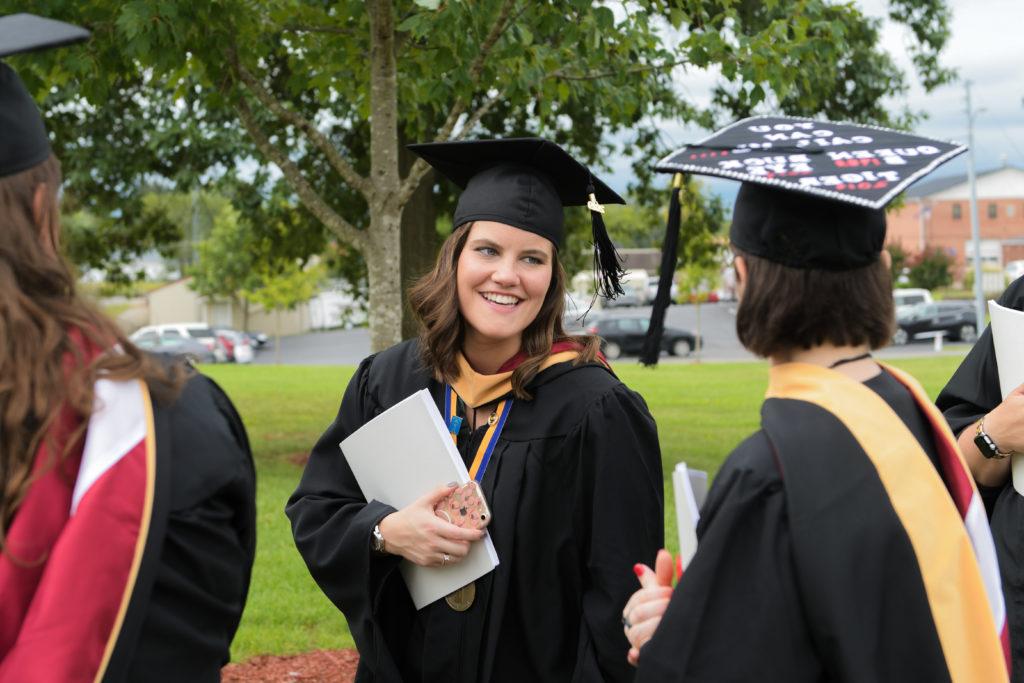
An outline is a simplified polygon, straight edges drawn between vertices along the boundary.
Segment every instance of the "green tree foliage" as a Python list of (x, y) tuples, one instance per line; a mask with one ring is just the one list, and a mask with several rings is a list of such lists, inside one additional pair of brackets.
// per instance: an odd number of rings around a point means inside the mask
[(944, 250), (937, 248), (929, 248), (924, 251), (909, 258), (907, 262), (909, 267), (908, 279), (911, 287), (922, 288), (931, 290), (950, 285), (952, 281), (951, 267), (953, 263), (952, 259)]
[(302, 303), (307, 301), (315, 295), (319, 285), (325, 277), (326, 271), (322, 264), (318, 264), (304, 267), (300, 262), (295, 261), (282, 264), (275, 270), (264, 270), (258, 273), (255, 279), (255, 286), (251, 289), (243, 289), (240, 295), (247, 300), (260, 306), (266, 311), (273, 311), (275, 315), (275, 362), (279, 363), (280, 335), (280, 313), (284, 310), (293, 310)]
[(903, 274), (903, 270), (907, 266), (908, 254), (899, 243), (890, 243), (885, 248), (889, 253), (891, 261), (890, 269), (892, 282), (894, 287), (898, 286), (900, 276)]
[[(94, 32), (89, 45), (14, 59), (32, 88), (46, 99), (47, 115), (68, 174), (73, 202), (103, 216), (120, 209), (124, 231), (144, 231), (138, 189), (157, 178), (182, 190), (232, 173), (241, 165), (280, 169), (292, 202), (300, 202), (334, 238), (362, 253), (368, 272), (373, 346), (378, 349), (399, 339), (404, 264), (430, 250), (404, 233), (433, 234), (429, 190), (435, 183), (424, 164), (402, 157), (402, 141), (459, 139), (471, 135), (543, 134), (567, 145), (591, 163), (608, 155), (612, 133), (622, 132), (639, 178), (637, 197), (652, 204), (665, 199), (650, 180), (649, 162), (665, 151), (659, 121), (692, 122), (706, 126), (765, 107), (773, 111), (888, 123), (907, 123), (914, 113), (885, 111), (881, 103), (906, 90), (906, 78), (878, 47), (879, 25), (853, 5), (819, 0), (643, 0), (611, 6), (580, 0), (554, 2), (527, 0), (344, 0), (328, 3), (305, 0), (131, 0), (36, 0), (32, 11), (86, 25)], [(912, 29), (907, 46), (923, 83), (930, 88), (949, 78), (936, 59), (948, 33), (948, 12), (941, 0), (891, 0), (890, 16)], [(720, 69), (722, 77), (710, 107), (699, 106), (684, 90), (688, 69)], [(406, 213), (418, 192), (428, 195), (425, 206)], [(0, 0), (0, 12), (21, 11), (22, 3)], [(437, 206), (443, 207), (453, 191), (444, 185)]]
[(243, 304), (243, 328), (248, 328), (248, 300), (242, 298), (241, 292), (258, 289), (261, 284), (259, 274), (261, 270), (266, 271), (268, 265), (259, 258), (265, 254), (264, 248), (248, 221), (242, 219), (239, 212), (227, 204), (213, 219), (213, 228), (209, 236), (197, 245), (197, 261), (186, 271), (192, 278), (191, 287), (200, 294), (211, 299), (228, 299), (234, 303)]

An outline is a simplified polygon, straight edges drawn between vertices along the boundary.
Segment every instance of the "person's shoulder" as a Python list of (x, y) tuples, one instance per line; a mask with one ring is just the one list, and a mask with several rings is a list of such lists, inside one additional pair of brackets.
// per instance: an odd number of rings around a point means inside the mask
[(1024, 275), (1011, 283), (998, 298), (998, 303), (1002, 306), (1019, 310), (1024, 310)]
[(733, 477), (752, 478), (767, 484), (781, 482), (781, 473), (774, 454), (773, 448), (764, 430), (758, 430), (743, 441), (729, 454), (715, 478), (728, 478)]
[(248, 450), (248, 444), (240, 417), (233, 403), (225, 391), (211, 378), (194, 369), (189, 369), (179, 393), (172, 401), (155, 401), (155, 410), (166, 414), (172, 431), (179, 435), (187, 432), (204, 434), (208, 438), (215, 435), (234, 441), (242, 448)]
[(539, 390), (544, 386), (549, 391), (574, 394), (577, 401), (584, 396), (595, 397), (626, 387), (610, 368), (598, 361), (577, 364), (572, 361), (565, 361), (556, 364), (540, 372), (531, 385)]
[(422, 367), (419, 340), (414, 338), (399, 343), (368, 357), (370, 367), (376, 372), (401, 371), (411, 367)]
[(410, 339), (368, 357), (361, 364), (353, 380), (359, 382), (363, 390), (385, 409), (416, 391), (427, 386), (432, 375), (425, 366), (421, 356), (418, 339)]

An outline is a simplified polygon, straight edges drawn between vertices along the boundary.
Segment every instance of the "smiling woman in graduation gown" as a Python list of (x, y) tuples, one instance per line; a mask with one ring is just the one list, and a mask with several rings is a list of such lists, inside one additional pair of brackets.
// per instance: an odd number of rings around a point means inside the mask
[(770, 362), (770, 376), (759, 429), (729, 455), (715, 479), (699, 519), (697, 552), (673, 590), (662, 571), (645, 569), (640, 576), (643, 587), (626, 604), (623, 615), (640, 681), (785, 681), (789, 683), (831, 681), (1001, 681), (1007, 678), (1005, 613), (991, 537), (979, 498), (957, 446), (942, 418), (914, 378), (872, 359), (872, 351), (885, 345), (892, 334), (891, 276), (884, 249), (885, 211), (831, 195), (826, 198), (747, 181), (739, 188), (730, 232), (740, 293), (736, 325), (743, 346)]
[[(467, 181), (450, 167), (474, 160), (454, 223), (460, 227), (444, 246), (432, 277), (441, 279), (458, 262), (460, 328), (465, 325), (451, 378), (438, 377), (425, 360), (423, 343), (439, 343), (436, 335), (406, 342), (365, 359), (349, 383), (337, 417), (314, 448), (302, 480), (287, 507), (298, 547), (323, 592), (344, 612), (361, 656), (358, 681), (622, 681), (633, 676), (621, 653), (626, 644), (618, 613), (635, 580), (631, 568), (638, 557), (652, 558), (662, 540), (662, 474), (656, 427), (641, 397), (624, 386), (595, 352), (596, 340), (566, 337), (560, 326), (564, 283), (552, 245), (559, 243), (562, 204), (585, 203), (589, 174), (550, 142), (530, 140), (422, 146), (415, 149), (461, 185)], [(365, 423), (419, 389), (428, 388), (442, 413), (448, 384), (457, 400), (456, 414), (466, 418), (456, 432), (458, 449), (469, 467), (481, 444), (494, 433), (474, 415), (507, 401), (508, 413), (480, 482), (493, 514), (489, 530), (501, 564), (476, 582), (475, 599), (466, 611), (457, 611), (443, 599), (416, 611), (398, 569), (401, 557), (372, 549), (376, 526), (388, 548), (388, 521), (399, 516), (386, 503), (365, 500), (337, 444)], [(515, 296), (517, 307), (541, 309), (516, 325), (516, 313), (495, 312), (480, 294)], [(545, 349), (528, 349), (518, 335), (536, 319), (549, 328)], [(473, 340), (498, 340), (503, 329), (515, 330), (514, 344), (494, 345), (481, 354)], [(515, 381), (529, 363), (534, 373), (521, 388)], [(553, 273), (536, 279), (546, 257)], [(599, 184), (605, 202), (615, 195)]]

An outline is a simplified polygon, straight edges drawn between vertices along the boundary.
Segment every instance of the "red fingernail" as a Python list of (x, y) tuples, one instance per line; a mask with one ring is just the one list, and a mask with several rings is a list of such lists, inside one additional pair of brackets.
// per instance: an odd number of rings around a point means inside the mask
[(638, 578), (642, 576), (644, 572), (644, 566), (639, 563), (634, 565), (633, 570), (635, 574)]

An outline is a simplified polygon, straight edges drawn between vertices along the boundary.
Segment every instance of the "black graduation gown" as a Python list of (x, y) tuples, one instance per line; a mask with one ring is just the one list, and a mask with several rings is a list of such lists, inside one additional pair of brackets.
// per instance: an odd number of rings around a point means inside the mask
[(169, 406), (153, 400), (157, 469), (152, 521), (138, 577), (103, 681), (132, 681), (160, 683), (220, 681), (220, 669), (230, 660), (229, 649), (245, 605), (255, 551), (256, 523), (254, 466), (244, 426), (229, 399), (213, 381), (197, 373), (188, 380), (180, 396)]
[[(1017, 495), (1009, 478), (1003, 486), (995, 487), (978, 486), (988, 510), (1000, 568), (1007, 610), (1013, 665), (1012, 680), (1017, 683), (1024, 682), (1024, 539), (1024, 497)], [(1002, 396), (991, 329), (987, 327), (939, 395), (935, 402), (946, 418), (952, 431), (958, 435), (1002, 402)], [(1024, 277), (1012, 283), (997, 300), (1001, 306), (1024, 311)]]
[[(481, 485), (493, 512), (489, 529), (501, 563), (495, 571), (479, 580), (475, 604), (463, 614), (452, 611), (443, 600), (416, 612), (397, 568), (399, 558), (371, 552), (371, 528), (393, 509), (377, 501), (366, 502), (337, 444), (368, 420), (419, 389), (429, 388), (441, 410), (443, 387), (423, 370), (416, 341), (408, 341), (364, 360), (348, 385), (337, 417), (314, 448), (300, 484), (287, 505), (297, 546), (319, 586), (345, 615), (361, 656), (357, 681), (620, 681), (632, 679), (620, 617), (622, 606), (637, 586), (631, 567), (638, 561), (652, 561), (663, 542), (662, 468), (655, 424), (641, 397), (624, 386), (604, 366), (558, 363), (540, 372), (529, 387), (533, 400), (515, 400)], [(479, 430), (470, 438), (459, 438), (460, 450), (468, 461), (483, 431)]]
[[(790, 683), (825, 681), (951, 681), (911, 540), (899, 521), (880, 478), (855, 437), (834, 414), (812, 403), (784, 398), (769, 398), (762, 407), (762, 428), (734, 449), (715, 478), (699, 520), (699, 548), (677, 587), (655, 635), (641, 650), (637, 681), (774, 681)], [(931, 432), (909, 392), (891, 376), (883, 373), (865, 384), (887, 402), (935, 465), (937, 458)], [(995, 630), (989, 622), (992, 633), (989, 650), (995, 647)], [(933, 533), (943, 533), (938, 521)]]

